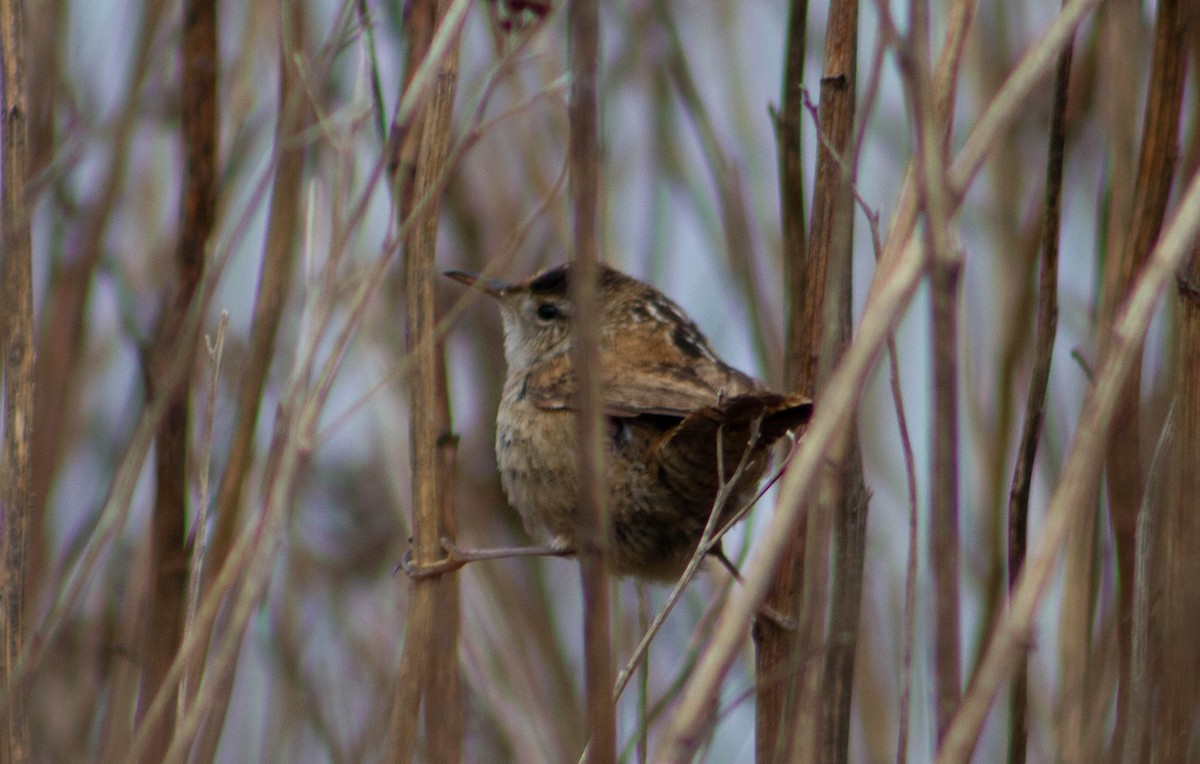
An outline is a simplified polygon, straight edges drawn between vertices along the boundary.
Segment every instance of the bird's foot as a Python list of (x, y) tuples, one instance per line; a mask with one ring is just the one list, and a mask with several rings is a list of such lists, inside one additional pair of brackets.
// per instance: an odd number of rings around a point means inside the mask
[(575, 554), (575, 548), (556, 538), (555, 543), (544, 546), (508, 547), (474, 550), (463, 550), (456, 546), (452, 540), (447, 537), (441, 537), (441, 543), (447, 555), (444, 559), (425, 565), (416, 565), (412, 560), (412, 551), (405, 553), (396, 570), (403, 570), (410, 578), (419, 579), (456, 571), (470, 562), (528, 556), (548, 556), (561, 557)]
[(470, 553), (466, 553), (461, 550), (448, 537), (444, 536), (440, 539), (443, 549), (446, 553), (446, 557), (435, 562), (423, 565), (418, 565), (414, 562), (411, 550), (405, 552), (400, 562), (393, 570), (393, 574), (401, 570), (409, 577), (417, 580), (456, 571), (472, 560)]

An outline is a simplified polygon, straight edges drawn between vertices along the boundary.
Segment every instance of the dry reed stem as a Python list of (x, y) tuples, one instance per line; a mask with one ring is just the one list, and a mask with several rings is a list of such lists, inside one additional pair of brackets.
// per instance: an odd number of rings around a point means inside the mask
[(897, 414), (897, 424), (905, 468), (908, 505), (908, 535), (906, 555), (904, 601), (903, 609), (904, 617), (901, 666), (901, 686), (897, 716), (896, 762), (906, 764), (908, 757), (908, 743), (911, 703), (913, 649), (916, 637), (916, 598), (918, 567), (919, 511), (915, 461), (903, 403), (895, 338), (893, 334), (888, 337), (889, 367), (893, 405)]
[[(154, 431), (163, 414), (164, 400), (160, 398), (147, 407), (134, 430), (96, 524), (50, 611), (44, 619), (36, 640), (20, 656), (15, 675), (9, 677), (0, 700), (0, 709), (7, 708), (20, 681), (36, 668), (55, 639), (101, 555), (125, 524), (133, 491)], [(191, 355), (200, 320), (211, 298), (213, 290), (232, 251), (232, 244), (243, 236), (258, 200), (263, 198), (273, 166), (268, 166), (256, 183), (252, 184), (250, 202), (231, 229), (231, 235), (217, 250), (196, 299), (192, 303), (179, 334), (180, 340), (164, 363), (160, 383), (167, 388), (177, 384)], [(209, 629), (221, 600), (234, 584), (254, 549), (248, 543), (239, 547), (240, 563), (222, 573), (214, 596), (206, 598), (197, 615), (198, 630)], [(147, 722), (162, 713), (168, 703), (166, 692), (179, 678), (184, 658), (190, 660), (205, 644), (198, 639), (188, 639), (163, 683), (163, 690), (147, 712)], [(401, 119), (410, 119), (430, 72), (425, 66), (417, 80), (418, 86), (407, 91), (398, 111)], [(433, 50), (444, 52), (450, 38), (457, 34), (467, 3), (462, 0), (455, 5), (455, 22), (443, 28), (435, 39)], [(342, 351), (334, 352), (320, 378), (326, 386), (320, 392), (327, 396), (330, 381), (329, 364), (336, 366), (349, 334), (344, 330), (336, 344)], [(356, 321), (361, 319), (361, 307), (370, 291), (361, 286), (350, 303), (359, 307), (352, 313)], [(297, 368), (307, 369), (312, 367), (314, 348), (310, 345), (303, 350)], [(320, 300), (326, 307), (318, 311), (317, 326), (327, 326), (329, 300)], [(351, 210), (350, 221), (360, 219), (366, 203), (360, 200)], [(210, 692), (209, 703), (190, 715), (196, 720), (211, 707), (212, 697)], [(345, 240), (339, 238), (334, 249), (345, 246)], [(253, 526), (245, 538), (250, 539), (256, 534)], [(365, 195), (374, 187), (371, 181)]]
[[(1098, 358), (1108, 353), (1109, 327), (1160, 231), (1178, 155), (1178, 127), (1186, 54), (1182, 17), (1191, 2), (1168, 2), (1158, 5), (1153, 53), (1136, 173), (1117, 193), (1129, 195), (1123, 208), (1109, 214), (1116, 219), (1126, 215), (1120, 228), (1110, 228), (1098, 323)], [(1120, 737), (1128, 721), (1129, 658), (1131, 646), (1137, 516), (1146, 487), (1142, 466), (1140, 394), (1141, 368), (1136, 364), (1119, 403), (1116, 418), (1123, 435), (1108, 444), (1105, 479), (1109, 501), (1109, 513), (1116, 550), (1118, 629), (1122, 670), (1117, 709), (1116, 744), (1122, 748)], [(1087, 688), (1088, 666), (1073, 660), (1066, 678), (1070, 682), (1063, 712), (1067, 723), (1063, 753), (1075, 761), (1086, 755), (1079, 743), (1085, 733), (1082, 727), (1082, 706), (1091, 691)], [(1076, 640), (1087, 639), (1085, 614), (1077, 614)], [(1127, 125), (1130, 153), (1137, 128), (1132, 118)], [(1091, 550), (1090, 546), (1079, 550), (1081, 556)], [(1128, 98), (1134, 110), (1137, 97)], [(1083, 570), (1087, 560), (1075, 564)]]
[[(857, 623), (860, 607), (861, 593), (865, 546), (866, 512), (869, 494), (861, 478), (861, 455), (852, 455), (848, 461), (859, 476), (843, 474), (845, 511), (839, 512), (835, 538), (834, 609), (830, 622), (831, 644), (826, 677), (833, 700), (821, 702), (827, 707), (824, 745), (829, 749), (820, 754), (826, 760), (844, 760), (848, 755), (849, 718), (853, 675), (853, 659), (857, 641)], [(909, 571), (906, 586), (906, 628), (904, 642), (903, 675), (899, 719), (898, 749), (903, 760), (907, 746), (908, 691), (914, 633), (917, 506), (914, 458), (900, 388), (898, 358), (894, 334), (889, 331), (888, 344), (893, 404), (896, 410), (905, 469), (910, 512)], [(803, 105), (808, 109), (817, 128), (817, 136), (824, 150), (848, 180), (848, 190), (868, 221), (873, 252), (878, 263), (883, 247), (879, 227), (879, 214), (871, 209), (857, 188), (856, 175), (867, 118), (874, 105), (885, 51), (898, 37), (885, 9), (881, 9), (883, 31), (876, 44), (863, 112), (860, 117), (852, 156), (848, 159), (833, 143), (806, 91), (801, 91)], [(851, 326), (849, 281), (844, 279), (838, 307), (840, 331), (844, 334), (838, 344), (847, 342)], [(803, 544), (807, 520), (804, 516), (793, 543)], [(848, 279), (848, 269), (843, 268), (843, 276)]]
[[(349, 317), (335, 337), (329, 355), (317, 371), (319, 342), (326, 334), (333, 317), (334, 296), (340, 290), (332, 270), (328, 270), (316, 298), (312, 324), (297, 355), (290, 382), (282, 395), (264, 473), (264, 509), (258, 521), (247, 528), (236, 542), (229, 563), (220, 572), (211, 594), (205, 598), (197, 615), (197, 631), (185, 641), (163, 683), (163, 687), (146, 714), (145, 726), (152, 725), (168, 703), (167, 692), (180, 678), (183, 668), (205, 644), (197, 636), (211, 627), (225, 595), (236, 590), (230, 609), (228, 627), (208, 660), (208, 676), (193, 706), (178, 724), (165, 761), (180, 761), (187, 753), (201, 723), (223, 693), (236, 664), (240, 644), (251, 615), (264, 595), (273, 563), (282, 543), (282, 531), (295, 497), (298, 473), (307, 462), (316, 439), (316, 424), (348, 346), (378, 279), (363, 279), (349, 300)], [(137, 757), (147, 743), (148, 736), (140, 733), (134, 742), (131, 755)], [(387, 263), (394, 249), (388, 246), (376, 266), (377, 270)], [(328, 265), (337, 264), (332, 256)]]
[[(1196, 755), (1197, 720), (1194, 710), (1200, 706), (1200, 691), (1195, 680), (1200, 671), (1200, 649), (1195, 638), (1195, 616), (1200, 610), (1200, 516), (1195, 509), (1200, 490), (1200, 244), (1194, 244), (1189, 263), (1180, 273), (1177, 293), (1181, 317), (1176, 344), (1177, 360), (1175, 396), (1178, 432), (1171, 455), (1169, 485), (1160, 535), (1161, 563), (1154, 566), (1160, 580), (1154, 590), (1163, 592), (1164, 606), (1155, 614), (1162, 620), (1158, 630), (1158, 647), (1148, 646), (1157, 657), (1154, 689), (1165, 701), (1166, 708), (1162, 725), (1154, 725), (1149, 755), (1158, 761), (1188, 760)], [(1190, 24), (1200, 23), (1200, 17), (1193, 8)]]
[(584, 608), (585, 693), (589, 742), (584, 758), (589, 762), (605, 764), (616, 760), (616, 732), (615, 705), (612, 697), (613, 675), (608, 566), (610, 529), (607, 511), (601, 417), (602, 409), (599, 386), (598, 259), (600, 159), (599, 144), (599, 21), (597, 0), (569, 0), (567, 23), (571, 93), (569, 108), (569, 148), (574, 277), (570, 284), (574, 309), (571, 327), (571, 363), (577, 374), (576, 424), (579, 478), (579, 497), (575, 520)]
[[(747, 568), (746, 583), (742, 595), (733, 597), (724, 609), (711, 642), (686, 688), (672, 723), (657, 750), (660, 761), (687, 761), (694, 752), (700, 725), (744, 635), (746, 626), (766, 592), (766, 579), (776, 569), (785, 541), (798, 522), (796, 499), (810, 490), (822, 459), (823, 450), (849, 427), (866, 377), (892, 326), (910, 301), (925, 264), (912, 236), (912, 204), (911, 193), (902, 194), (896, 217), (885, 246), (881, 269), (874, 280), (857, 338), (852, 342), (826, 388), (826, 393), (786, 474), (779, 506)], [(1048, 71), (1084, 15), (1095, 6), (1097, 0), (1075, 0), (1067, 5), (1023, 58), (975, 126), (951, 167), (947, 186), (956, 205), (964, 189), (980, 169), (989, 149)], [(942, 67), (953, 64), (952, 57), (943, 56), (934, 74), (935, 104), (939, 103), (952, 78)]]
[(3, 378), (3, 453), (0, 478), (0, 679), (7, 694), (17, 695), (0, 709), (0, 763), (17, 764), (32, 760), (28, 721), (28, 691), (21, 681), (19, 661), (24, 649), (26, 600), (26, 546), (30, 507), (31, 467), (30, 458), (34, 411), (34, 345), (32, 259), (29, 199), (27, 195), (28, 163), (28, 105), (26, 92), (25, 9), (21, 0), (0, 1), (0, 45), (3, 64), (3, 110), (0, 164), (5, 169), (0, 197), (0, 229), (3, 233), (3, 256), (0, 268), (0, 347)]
[[(166, 397), (156, 397), (143, 411), (130, 436), (92, 530), (74, 561), (68, 564), (67, 581), (60, 587), (54, 602), (40, 624), (32, 647), (27, 647), (19, 663), (20, 676), (24, 676), (36, 669), (61, 631), (68, 615), (79, 599), (85, 585), (92, 575), (102, 554), (116, 538), (128, 518), (133, 493), (153, 435), (165, 411)], [(178, 334), (179, 340), (172, 348), (169, 356), (159, 361), (159, 383), (164, 389), (178, 384), (193, 355), (201, 321), (227, 263), (233, 252), (233, 244), (243, 238), (259, 201), (265, 196), (273, 167), (272, 162), (252, 185), (247, 204), (230, 229), (232, 233), (216, 247), (196, 296), (190, 305)], [(188, 641), (193, 646), (181, 650), (172, 666), (172, 673), (179, 671), (180, 655), (193, 651), (203, 643)], [(0, 709), (6, 705), (10, 698), (7, 686), (0, 698)], [(179, 679), (176, 673), (164, 680), (164, 687)], [(211, 602), (213, 609), (219, 602)]]
[[(415, 246), (420, 235), (414, 230), (407, 239), (408, 251), (403, 270), (405, 308), (404, 359), (413, 359), (412, 368), (407, 370), (409, 403), (410, 521), (414, 560), (432, 560), (441, 555), (440, 535), (444, 532), (440, 510), (440, 483), (431, 439), (435, 426), (429, 408), (434, 405), (432, 358), (436, 353), (436, 344), (426, 335), (426, 313), (430, 311), (428, 246), (418, 251)], [(437, 587), (437, 580), (410, 585), (403, 648), (398, 666), (387, 731), (386, 758), (401, 762), (412, 761), (416, 753), (422, 702), (425, 698), (435, 649), (433, 645)], [(435, 146), (441, 135), (423, 142), (427, 126), (436, 120), (439, 107), (428, 102), (409, 130), (391, 125), (387, 161), (396, 219), (411, 219), (422, 147)], [(402, 26), (409, 43), (406, 53), (404, 88), (410, 88), (417, 71), (429, 51), (439, 12), (437, 0), (423, 0), (409, 4)], [(453, 598), (458, 587), (456, 580), (450, 582)], [(424, 219), (415, 227), (424, 228)]]
[(935, 611), (934, 630), (936, 729), (939, 740), (944, 732), (960, 700), (962, 679), (959, 562), (960, 553), (958, 491), (958, 325), (957, 312), (961, 259), (951, 243), (949, 203), (946, 187), (946, 168), (951, 114), (948, 108), (936, 108), (927, 56), (928, 42), (928, 3), (919, 0), (910, 4), (909, 39), (898, 51), (911, 113), (915, 114), (916, 172), (917, 205), (925, 218), (923, 242), (930, 260), (933, 385), (933, 418), (931, 434), (930, 549)]
[[(759, 668), (766, 676), (794, 666), (799, 684), (792, 696), (795, 707), (771, 712), (795, 718), (795, 724), (776, 724), (778, 735), (759, 744), (775, 760), (841, 761), (848, 738), (849, 707), (861, 588), (861, 565), (865, 526), (861, 458), (854, 434), (837, 440), (827, 454), (831, 467), (823, 475), (804, 530), (796, 534), (793, 545), (803, 537), (804, 553), (776, 576), (797, 570), (802, 577), (783, 586), (802, 590), (798, 635), (760, 632), (764, 641), (774, 638), (783, 644), (771, 650), (778, 664)], [(816, 399), (851, 335), (851, 294), (855, 157), (848, 157), (855, 134), (857, 31), (858, 2), (850, 0), (832, 5), (825, 40), (817, 130), (819, 144), (805, 272), (805, 292), (800, 296), (803, 326), (797, 343), (800, 357), (796, 386)]]
[[(406, 322), (406, 349), (413, 362), (406, 380), (409, 393), (413, 552), (417, 564), (429, 564), (442, 555), (441, 537), (455, 537), (456, 527), (452, 510), (453, 450), (443, 348), (435, 338), (437, 323), (434, 293), (439, 202), (435, 195), (412, 224), (405, 260)], [(434, 762), (455, 762), (461, 758), (463, 715), (457, 660), (459, 608), (458, 577), (451, 575), (412, 581), (405, 641), (389, 734), (389, 760), (411, 761), (416, 749), (416, 726), (423, 706), (427, 754)], [(450, 127), (457, 84), (458, 45), (452, 45), (440, 64), (418, 127), (410, 133), (418, 143), (412, 174), (411, 195), (400, 195), (396, 212), (402, 225), (408, 208), (439, 185), (449, 157)], [(431, 27), (442, 22), (449, 6), (446, 0), (439, 0), (432, 7)], [(394, 182), (398, 188), (408, 180), (399, 172)]]
[[(777, 145), (783, 264), (787, 303), (784, 369), (784, 387), (788, 390), (799, 389), (803, 362), (801, 338), (807, 322), (799, 299), (806, 293), (804, 259), (806, 248), (804, 175), (802, 146), (804, 69), (806, 48), (807, 14), (808, 0), (789, 0), (783, 81), (779, 110), (772, 116)], [(784, 613), (784, 607), (796, 607), (789, 596), (768, 601)]]
[(1063, 543), (1081, 513), (1089, 510), (1086, 498), (1101, 470), (1104, 450), (1112, 430), (1117, 404), (1137, 359), (1151, 317), (1176, 268), (1183, 262), (1200, 227), (1200, 172), (1193, 177), (1172, 218), (1136, 282), (1113, 327), (1111, 349), (1099, 370), (1086, 398), (1074, 441), (1047, 511), (1047, 518), (1040, 539), (1021, 572), (1009, 609), (993, 633), (977, 673), (939, 753), (938, 762), (967, 761), (995, 695), (1029, 638), (1035, 612), (1055, 567)]
[[(36, 669), (59, 634), (69, 613), (80, 598), (82, 590), (95, 569), (101, 555), (115, 539), (127, 520), (135, 488), (153, 437), (166, 409), (167, 398), (155, 397), (143, 410), (119, 464), (93, 530), (70, 570), (68, 579), (39, 627), (33, 646), (26, 649), (19, 662), (18, 681)], [(216, 285), (232, 251), (231, 242), (237, 240), (247, 225), (254, 206), (250, 204), (235, 226), (229, 240), (215, 251), (203, 280), (183, 319), (179, 334), (180, 340), (171, 350), (171, 354), (160, 366), (160, 382), (165, 388), (179, 383), (193, 356), (201, 319), (208, 307)], [(146, 711), (145, 720), (147, 725), (167, 708), (175, 683), (179, 680), (183, 663), (194, 658), (196, 650), (204, 645), (190, 634), (183, 641), (155, 699)], [(207, 598), (197, 614), (198, 630), (210, 629), (220, 598)], [(262, 198), (267, 177), (265, 173), (251, 195), (252, 199)], [(0, 708), (10, 701), (11, 685), (0, 698)]]
[[(807, 344), (813, 337), (806, 331), (814, 318), (805, 311), (809, 277), (805, 223), (805, 205), (802, 143), (804, 70), (805, 65), (808, 0), (791, 0), (789, 5), (783, 80), (779, 112), (773, 117), (777, 145), (782, 244), (782, 258), (785, 287), (786, 314), (784, 366), (784, 387), (788, 390), (802, 390), (809, 362), (805, 359), (818, 349)], [(754, 630), (755, 649), (756, 705), (755, 754), (758, 761), (767, 762), (774, 751), (790, 749), (794, 733), (784, 736), (784, 731), (796, 729), (783, 721), (795, 717), (799, 639), (766, 625)], [(790, 541), (782, 564), (764, 604), (799, 623), (808, 522), (803, 521)]]
[[(793, 570), (781, 569), (774, 586), (778, 587), (789, 577), (788, 587), (805, 588), (798, 620), (802, 624), (793, 644), (779, 645), (792, 653), (780, 668), (760, 669), (759, 676), (793, 676), (801, 681), (799, 698), (791, 688), (783, 701), (803, 710), (784, 710), (784, 717), (800, 716), (796, 727), (783, 728), (788, 738), (763, 740), (761, 757), (795, 758), (795, 748), (821, 760), (837, 760), (842, 754), (836, 749), (846, 738), (861, 583), (861, 554), (865, 537), (865, 497), (857, 442), (834, 449), (830, 461), (840, 466), (839, 472), (825, 477), (815, 519), (803, 517), (787, 551)], [(794, 295), (804, 318), (796, 366), (797, 384), (811, 393), (842, 351), (851, 331), (850, 262), (853, 203), (860, 203), (873, 227), (874, 242), (877, 246), (877, 221), (855, 188), (854, 170), (858, 156), (846, 157), (853, 120), (854, 97), (843, 91), (856, 89), (854, 83), (847, 84), (846, 69), (853, 70), (856, 5), (839, 5), (826, 39), (827, 75), (823, 80), (820, 114), (802, 88), (800, 97), (815, 123), (820, 147), (813, 210), (812, 257), (808, 259), (803, 281), (808, 285), (804, 294)], [(818, 282), (823, 286), (831, 269), (837, 291), (815, 295)], [(755, 632), (762, 645), (779, 637)], [(821, 344), (806, 351), (809, 342)], [(825, 625), (830, 602), (828, 633)], [(768, 652), (766, 660), (778, 660)]]
[[(1045, 412), (1046, 396), (1057, 328), (1058, 306), (1058, 261), (1065, 140), (1066, 108), (1074, 43), (1072, 39), (1060, 53), (1055, 77), (1043, 208), (1034, 364), (1027, 397), (1024, 422), (1009, 497), (1007, 516), (1007, 589), (1011, 592), (1024, 561), (1027, 543), (1029, 496)], [(1027, 745), (1028, 667), (1023, 662), (1013, 676), (1010, 703), (1009, 759), (1014, 764), (1024, 763)]]
[[(1166, 211), (1179, 152), (1179, 135), (1184, 83), (1188, 60), (1187, 15), (1195, 15), (1193, 4), (1184, 0), (1165, 0), (1157, 6), (1155, 37), (1130, 227), (1121, 240), (1110, 242), (1110, 253), (1119, 252), (1116, 281), (1105, 281), (1112, 292), (1104, 297), (1106, 306), (1116, 306), (1123, 300), (1158, 237)], [(1112, 527), (1117, 549), (1118, 589), (1118, 631), (1122, 665), (1117, 718), (1118, 730), (1130, 721), (1127, 709), (1131, 654), (1137, 514), (1141, 506), (1144, 487), (1141, 471), (1139, 428), (1140, 365), (1135, 363), (1127, 387), (1118, 405), (1117, 424), (1125, 434), (1109, 443), (1106, 463)], [(1076, 723), (1066, 731), (1080, 739), (1086, 733), (1079, 722), (1079, 706), (1088, 695), (1085, 685), (1077, 697), (1068, 697), (1068, 720)], [(1101, 323), (1100, 358), (1107, 348), (1106, 325)], [(1073, 760), (1080, 760), (1088, 751), (1076, 749)], [(1068, 736), (1067, 746), (1075, 742)], [(1103, 321), (1112, 319), (1105, 313)]]
[[(904, 618), (901, 665), (901, 689), (898, 706), (896, 760), (901, 764), (907, 761), (908, 733), (912, 677), (911, 672), (913, 647), (916, 635), (916, 597), (918, 554), (918, 498), (915, 459), (904, 406), (899, 365), (899, 356), (894, 332), (889, 332), (887, 339), (889, 371), (889, 386), (897, 421), (897, 430), (904, 466), (907, 504), (908, 534), (903, 613)], [(883, 247), (878, 213), (870, 210), (854, 186), (856, 199), (868, 221), (871, 233), (872, 249), (877, 265), (881, 258)], [(881, 44), (877, 47), (876, 66), (880, 65), (884, 45), (881, 38)], [(878, 71), (872, 73), (872, 83), (878, 78)], [(856, 144), (856, 152), (860, 152), (861, 144)]]
[[(147, 704), (156, 696), (182, 639), (187, 596), (188, 555), (186, 513), (190, 498), (188, 470), (190, 435), (192, 356), (186, 357), (181, 380), (172, 387), (158, 386), (157, 359), (171, 356), (180, 328), (199, 287), (215, 222), (217, 197), (218, 113), (216, 96), (218, 64), (216, 0), (189, 0), (184, 3), (181, 39), (180, 134), (185, 162), (179, 233), (175, 259), (176, 283), (161, 316), (155, 343), (144, 360), (147, 397), (167, 397), (166, 409), (155, 433), (155, 494), (151, 525), (151, 574), (154, 578), (144, 639), (142, 684), (137, 718), (139, 722)], [(153, 732), (144, 756), (147, 762), (161, 761), (174, 725), (174, 708), (169, 709)]]
[[(826, 310), (829, 328), (821, 343), (830, 349), (822, 351), (822, 376), (827, 375), (852, 339), (853, 239), (857, 154), (845, 162), (845, 154), (854, 148), (857, 83), (858, 30), (858, 0), (845, 0), (832, 7), (827, 42), (827, 69), (822, 81), (819, 134), (827, 151), (831, 140), (833, 151), (818, 153), (817, 177), (819, 185), (830, 172), (829, 282), (832, 286)], [(850, 428), (847, 439), (832, 453), (838, 464), (834, 479), (832, 556), (829, 625), (825, 665), (824, 696), (815, 700), (818, 706), (824, 700), (826, 708), (817, 750), (818, 761), (848, 761), (852, 698), (861, 606), (869, 493), (865, 486), (861, 451), (855, 428)], [(827, 236), (815, 224), (811, 233), (812, 249), (821, 249)], [(814, 192), (813, 212), (815, 221), (819, 204)], [(825, 171), (821, 159), (826, 158), (832, 167)], [(831, 180), (836, 167), (836, 184)]]

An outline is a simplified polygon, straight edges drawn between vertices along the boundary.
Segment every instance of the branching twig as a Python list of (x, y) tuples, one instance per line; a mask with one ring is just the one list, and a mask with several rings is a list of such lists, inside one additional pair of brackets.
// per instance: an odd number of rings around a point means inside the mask
[[(686, 588), (695, 577), (703, 560), (716, 548), (724, 534), (741, 519), (782, 473), (783, 467), (763, 487), (750, 502), (736, 511), (722, 527), (718, 528), (718, 523), (730, 494), (749, 466), (749, 459), (752, 449), (748, 446), (733, 474), (728, 480), (724, 480), (723, 455), (723, 426), (720, 426), (717, 435), (718, 444), (717, 455), (718, 463), (717, 474), (722, 477), (718, 491), (695, 552), (669, 594), (666, 602), (656, 615), (616, 680), (613, 696), (614, 702), (619, 699), (633, 673), (641, 663), (650, 645)], [(758, 435), (757, 422), (749, 442), (753, 443)]]

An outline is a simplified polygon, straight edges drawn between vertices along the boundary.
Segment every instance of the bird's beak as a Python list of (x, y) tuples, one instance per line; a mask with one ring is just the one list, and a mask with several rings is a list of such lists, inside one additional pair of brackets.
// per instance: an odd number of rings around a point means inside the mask
[(497, 280), (483, 278), (475, 274), (456, 270), (444, 271), (443, 275), (472, 287), (476, 287), (485, 293), (497, 299), (503, 298), (511, 287), (510, 284)]

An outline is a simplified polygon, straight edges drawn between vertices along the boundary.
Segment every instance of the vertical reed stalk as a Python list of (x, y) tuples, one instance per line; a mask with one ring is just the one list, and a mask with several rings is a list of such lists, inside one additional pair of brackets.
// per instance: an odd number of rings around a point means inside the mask
[[(1072, 40), (1060, 54), (1055, 77), (1043, 208), (1034, 367), (1029, 387), (1021, 439), (1009, 497), (1007, 517), (1007, 588), (1010, 596), (1025, 558), (1027, 543), (1029, 496), (1045, 412), (1046, 398), (1058, 317), (1058, 259), (1065, 138), (1066, 109), (1074, 44)], [(1028, 667), (1026, 661), (1016, 668), (1012, 683), (1010, 707), (1009, 762), (1021, 764), (1025, 761), (1028, 735)]]
[(585, 688), (589, 737), (587, 761), (599, 764), (616, 761), (616, 721), (612, 691), (614, 675), (610, 623), (608, 564), (609, 527), (604, 482), (598, 352), (599, 342), (597, 272), (598, 259), (600, 159), (599, 150), (599, 21), (597, 0), (569, 0), (567, 23), (571, 81), (569, 150), (575, 276), (571, 283), (574, 310), (572, 326), (571, 359), (577, 386), (577, 436), (579, 467), (579, 503), (576, 520), (584, 607)]
[(28, 173), (28, 121), (25, 48), (26, 28), (23, 0), (0, 1), (0, 46), (2, 50), (4, 111), (1, 126), (3, 182), (0, 192), (0, 229), (3, 233), (3, 249), (0, 273), (0, 370), (3, 374), (3, 454), (0, 458), (0, 662), (0, 688), (9, 699), (0, 710), (0, 763), (17, 764), (32, 760), (28, 725), (27, 686), (18, 675), (18, 661), (24, 649), (26, 601), (25, 593), (26, 535), (30, 506), (30, 456), (34, 411), (33, 289), (30, 208), (26, 182)]
[[(216, 216), (218, 137), (217, 79), (217, 13), (215, 0), (188, 0), (184, 3), (181, 45), (181, 137), (185, 164), (174, 292), (167, 301), (157, 333), (156, 346), (150, 350), (146, 375), (148, 397), (167, 397), (166, 409), (156, 432), (155, 471), (156, 488), (151, 534), (153, 584), (144, 647), (144, 668), (139, 719), (158, 692), (181, 643), (187, 592), (188, 553), (186, 508), (189, 504), (189, 456), (192, 360), (188, 357), (181, 381), (171, 388), (161, 385), (160, 359), (170, 356), (181, 335), (181, 328), (201, 280)], [(175, 714), (169, 708), (154, 729), (143, 760), (150, 762), (162, 761), (173, 732)]]
[[(789, 390), (804, 389), (810, 359), (819, 349), (804, 343), (817, 340), (811, 330), (814, 325), (820, 326), (820, 315), (811, 315), (804, 310), (808, 301), (809, 263), (805, 233), (805, 206), (802, 138), (807, 16), (808, 0), (792, 0), (789, 5), (782, 94), (774, 125), (777, 143), (781, 224), (787, 310), (783, 385)], [(755, 746), (757, 762), (771, 761), (777, 754), (793, 750), (795, 726), (787, 722), (795, 717), (800, 660), (797, 634), (789, 634), (764, 621), (755, 630), (756, 717)], [(808, 518), (803, 519), (784, 553), (784, 558), (766, 601), (767, 606), (799, 622)]]
[[(405, 251), (404, 278), (406, 301), (406, 350), (410, 364), (408, 377), (412, 490), (413, 556), (418, 565), (430, 564), (442, 556), (441, 538), (455, 536), (452, 487), (455, 444), (451, 428), (443, 345), (437, 331), (435, 284), (440, 182), (447, 165), (458, 72), (458, 36), (438, 63), (421, 115), (414, 130), (403, 136), (393, 125), (393, 149), (416, 143), (415, 162), (412, 166), (411, 196), (397, 195), (398, 226), (415, 214)], [(452, 573), (412, 581), (406, 632), (389, 739), (389, 760), (407, 762), (415, 758), (417, 721), (423, 709), (425, 724), (425, 752), (431, 762), (461, 761), (464, 724), (458, 661), (459, 611), (458, 576)], [(439, 0), (418, 10), (415, 40), (429, 41), (424, 56), (431, 55), (432, 30), (448, 21), (449, 0)], [(388, 158), (395, 174), (392, 181), (397, 190), (406, 186), (405, 159), (394, 155)], [(407, 75), (410, 86), (418, 68), (410, 67)], [(415, 204), (434, 193), (419, 211)]]

